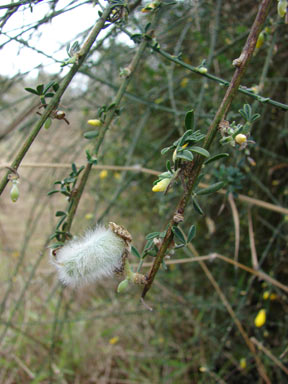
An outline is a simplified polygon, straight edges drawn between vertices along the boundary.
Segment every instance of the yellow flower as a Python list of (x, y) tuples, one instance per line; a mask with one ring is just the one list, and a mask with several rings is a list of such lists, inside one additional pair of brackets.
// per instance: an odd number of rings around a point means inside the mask
[(206, 67), (202, 66), (197, 68), (198, 72), (202, 74), (205, 74), (209, 71), (208, 70)]
[(241, 369), (245, 369), (247, 367), (247, 363), (245, 358), (241, 358), (240, 361), (240, 365)]
[(270, 296), (270, 300), (273, 301), (277, 299), (278, 298), (277, 294), (273, 293), (271, 293)]
[(158, 183), (153, 186), (152, 191), (155, 192), (164, 192), (167, 188), (171, 180), (170, 178), (165, 178), (161, 180)]
[(158, 4), (156, 3), (150, 3), (143, 8), (141, 10), (142, 13), (147, 13), (151, 11), (156, 8)]
[(183, 88), (185, 88), (187, 85), (189, 81), (189, 79), (187, 78), (183, 78), (180, 83), (180, 86)]
[(113, 176), (114, 176), (114, 178), (118, 180), (121, 179), (121, 173), (117, 172), (115, 172)]
[(260, 49), (261, 48), (263, 44), (265, 39), (263, 31), (259, 34), (259, 36), (256, 43), (256, 49)]
[(242, 144), (247, 142), (247, 138), (246, 135), (242, 134), (238, 134), (237, 136), (236, 134), (235, 141), (235, 142), (241, 145)]
[(265, 309), (261, 309), (258, 313), (255, 319), (254, 318), (254, 323), (256, 327), (260, 328), (261, 327), (265, 324), (266, 320), (266, 311)]
[(101, 120), (97, 119), (91, 119), (93, 120), (88, 120), (87, 123), (92, 126), (98, 127), (102, 125), (102, 124)]
[(154, 103), (157, 104), (161, 104), (164, 100), (161, 96), (160, 98), (155, 99)]
[(268, 300), (270, 295), (270, 292), (269, 291), (265, 291), (263, 294), (263, 298), (264, 300)]
[(105, 179), (106, 178), (108, 174), (107, 170), (102, 170), (99, 174), (100, 179)]
[(113, 345), (117, 343), (119, 341), (119, 337), (117, 336), (114, 337), (109, 340), (109, 344)]

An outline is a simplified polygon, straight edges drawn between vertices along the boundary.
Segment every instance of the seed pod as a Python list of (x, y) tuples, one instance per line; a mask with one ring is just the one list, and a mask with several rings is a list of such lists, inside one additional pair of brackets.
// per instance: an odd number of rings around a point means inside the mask
[(73, 287), (86, 285), (94, 282), (104, 277), (113, 276), (117, 271), (121, 271), (123, 262), (123, 256), (127, 248), (127, 241), (110, 228), (107, 229), (102, 226), (97, 226), (94, 230), (88, 231), (82, 238), (69, 241), (60, 249), (56, 253), (55, 257), (50, 257), (58, 272), (60, 280), (65, 284)]
[(45, 122), (44, 127), (45, 129), (49, 129), (52, 123), (52, 121), (50, 117), (48, 117)]
[(18, 200), (19, 194), (18, 182), (17, 180), (13, 180), (12, 183), (13, 184), (10, 192), (10, 195), (12, 202), (16, 202)]
[(129, 281), (130, 280), (126, 279), (122, 281), (121, 281), (118, 286), (117, 289), (117, 293), (121, 293), (126, 291), (129, 285)]

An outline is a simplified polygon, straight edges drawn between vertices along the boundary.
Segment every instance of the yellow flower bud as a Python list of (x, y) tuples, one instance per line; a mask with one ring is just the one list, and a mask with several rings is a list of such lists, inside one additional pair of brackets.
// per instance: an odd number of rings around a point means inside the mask
[(171, 180), (170, 178), (165, 178), (161, 180), (158, 183), (153, 186), (152, 191), (155, 192), (162, 192), (166, 191), (167, 188)]
[(92, 126), (98, 127), (102, 125), (102, 124), (101, 120), (97, 119), (91, 119), (93, 120), (88, 120), (87, 123)]
[(202, 74), (206, 74), (208, 71), (208, 69), (206, 67), (202, 66), (198, 68), (198, 72)]
[(156, 3), (150, 3), (143, 8), (141, 10), (142, 13), (147, 13), (151, 11), (156, 8), (158, 4)]
[(287, 0), (281, 0), (278, 2), (277, 11), (278, 9), (278, 14), (280, 17), (284, 17), (287, 11), (287, 8), (288, 4)]
[(242, 134), (238, 134), (237, 136), (236, 134), (235, 141), (235, 142), (241, 145), (242, 144), (247, 142), (247, 138), (246, 135)]
[(99, 174), (100, 179), (105, 179), (106, 178), (108, 174), (107, 170), (102, 170)]
[(260, 49), (264, 43), (265, 38), (264, 35), (263, 31), (259, 34), (256, 44), (256, 49)]
[(240, 365), (241, 369), (245, 369), (247, 367), (247, 363), (245, 358), (241, 358), (240, 361)]
[(263, 294), (263, 298), (264, 300), (268, 300), (270, 295), (270, 292), (269, 291), (265, 291)]
[(254, 318), (254, 322), (255, 326), (259, 328), (263, 326), (266, 322), (266, 311), (265, 309), (261, 309), (258, 313), (255, 319)]
[(117, 172), (115, 172), (113, 176), (116, 180), (120, 180), (121, 178), (121, 173)]
[(88, 213), (85, 215), (85, 219), (87, 220), (91, 220), (94, 216), (92, 213)]
[(109, 340), (109, 344), (113, 345), (117, 343), (119, 341), (119, 337), (117, 336), (114, 337)]
[(273, 293), (271, 293), (270, 296), (270, 300), (273, 301), (277, 299), (278, 298), (277, 294)]
[(189, 79), (187, 78), (183, 78), (180, 83), (181, 88), (185, 88), (187, 85), (189, 81)]

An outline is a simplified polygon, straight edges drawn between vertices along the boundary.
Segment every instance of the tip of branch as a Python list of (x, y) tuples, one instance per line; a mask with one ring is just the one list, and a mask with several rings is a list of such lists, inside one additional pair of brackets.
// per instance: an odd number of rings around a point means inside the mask
[(142, 304), (143, 304), (145, 308), (152, 312), (153, 310), (153, 308), (148, 305), (145, 301), (143, 297), (141, 297), (141, 299), (140, 299)]

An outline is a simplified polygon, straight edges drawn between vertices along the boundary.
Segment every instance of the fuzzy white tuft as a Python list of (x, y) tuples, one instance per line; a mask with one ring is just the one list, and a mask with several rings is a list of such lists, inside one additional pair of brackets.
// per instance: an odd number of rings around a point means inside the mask
[(74, 287), (88, 284), (96, 281), (103, 277), (112, 276), (115, 270), (121, 268), (122, 259), (122, 255), (125, 249), (125, 242), (111, 230), (102, 226), (98, 226), (93, 230), (88, 231), (82, 238), (69, 241), (60, 249), (56, 252), (56, 257), (52, 256), (52, 262), (56, 267), (58, 271), (59, 277), (63, 284)]

